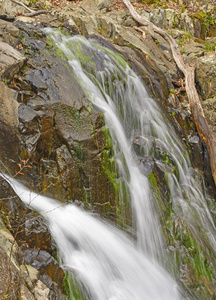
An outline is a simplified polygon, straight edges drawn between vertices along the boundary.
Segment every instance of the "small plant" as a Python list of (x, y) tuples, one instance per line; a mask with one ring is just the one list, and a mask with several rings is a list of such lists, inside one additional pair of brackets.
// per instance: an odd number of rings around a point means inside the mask
[(216, 42), (204, 42), (205, 50), (208, 51), (216, 51)]
[(178, 26), (178, 22), (177, 21), (173, 21), (173, 27), (177, 27)]
[(185, 7), (181, 7), (181, 13), (184, 13), (186, 9)]
[(87, 109), (90, 115), (91, 115), (93, 106), (91, 102), (89, 102), (87, 106)]
[(171, 30), (167, 33), (169, 33), (169, 35), (173, 36), (173, 31)]
[(170, 95), (174, 95), (175, 94), (175, 90), (174, 89), (170, 89), (169, 92)]
[(183, 37), (179, 37), (179, 43), (178, 41), (179, 46), (183, 45), (184, 43), (184, 37), (182, 36)]

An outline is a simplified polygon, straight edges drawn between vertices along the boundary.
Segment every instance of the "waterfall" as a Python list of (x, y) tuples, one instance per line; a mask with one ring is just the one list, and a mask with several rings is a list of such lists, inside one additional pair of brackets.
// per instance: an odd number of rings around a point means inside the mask
[(98, 300), (126, 300), (142, 299), (169, 300), (179, 299), (177, 286), (171, 276), (156, 263), (151, 262), (143, 253), (139, 251), (123, 232), (106, 222), (98, 219), (93, 215), (80, 209), (74, 205), (67, 205), (63, 206), (61, 202), (31, 192), (22, 185), (12, 178), (5, 176), (8, 181), (16, 193), (24, 203), (41, 213), (47, 221), (52, 235), (56, 242), (62, 258), (64, 269), (73, 273), (83, 285), (86, 293), (91, 299)]
[[(183, 214), (186, 224), (198, 239), (202, 240), (201, 234), (207, 235), (213, 249), (216, 249), (216, 233), (215, 226), (207, 205), (203, 189), (196, 181), (199, 177), (191, 165), (190, 159), (187, 151), (167, 119), (163, 116), (157, 104), (148, 95), (140, 79), (127, 64), (123, 56), (107, 48), (97, 44), (93, 38), (88, 40), (80, 36), (66, 37), (51, 29), (44, 30), (51, 35), (57, 46), (64, 53), (73, 69), (83, 89), (91, 103), (104, 113), (106, 124), (109, 129), (112, 138), (115, 156), (118, 167), (119, 176), (123, 177), (124, 182), (130, 195), (133, 215), (134, 226), (136, 230), (138, 246), (147, 254), (153, 258), (158, 258), (162, 251), (162, 244), (160, 228), (154, 209), (152, 195), (150, 191), (148, 179), (142, 174), (138, 165), (131, 145), (137, 137), (143, 141), (142, 154), (149, 155), (152, 150), (151, 138), (163, 147), (165, 152), (175, 164), (175, 172), (166, 172), (173, 209), (177, 215)], [(94, 61), (97, 66), (96, 70), (92, 65)]]
[(215, 252), (216, 246), (214, 222), (208, 208), (203, 188), (196, 181), (196, 171), (192, 168), (186, 148), (182, 143), (172, 127), (163, 115), (154, 100), (149, 97), (141, 81), (121, 55), (96, 43), (93, 38), (88, 40), (80, 36), (71, 37), (61, 35), (57, 30), (47, 29), (44, 31), (51, 36), (56, 46), (61, 50), (71, 66), (87, 98), (94, 107), (103, 112), (106, 125), (109, 129), (112, 140), (117, 173), (122, 183), (119, 194), (120, 200), (124, 201), (124, 194), (122, 189), (126, 189), (131, 205), (133, 227), (136, 237), (133, 241), (121, 230), (91, 214), (80, 209), (74, 205), (61, 206), (56, 200), (47, 198), (29, 191), (15, 180), (10, 178), (6, 177), (19, 197), (27, 204), (42, 214), (47, 221), (52, 235), (56, 242), (61, 255), (63, 267), (74, 274), (80, 283), (87, 298), (98, 300), (114, 300), (151, 299), (166, 300), (180, 299), (180, 290), (172, 277), (159, 262), (165, 257), (164, 244), (160, 221), (156, 213), (157, 207), (148, 177), (141, 170), (138, 157), (133, 145), (136, 140), (140, 141), (142, 156), (151, 156), (156, 160), (156, 155), (153, 150), (153, 145), (158, 144), (163, 148), (167, 159), (172, 161), (173, 168), (167, 164), (158, 160), (156, 164), (165, 170), (169, 190), (173, 216), (181, 215), (188, 229), (203, 247), (207, 241)]
[[(138, 78), (125, 62), (122, 57), (119, 58), (117, 66), (115, 54), (107, 49), (105, 52), (95, 44), (90, 42), (82, 37), (66, 38), (61, 39), (59, 35), (51, 35), (58, 46), (69, 59), (70, 64), (74, 70), (79, 82), (88, 98), (97, 108), (104, 113), (106, 124), (109, 129), (113, 143), (116, 161), (118, 165), (119, 176), (123, 177), (124, 183), (130, 196), (133, 214), (133, 220), (135, 223), (138, 247), (151, 257), (158, 257), (162, 251), (162, 245), (160, 227), (156, 215), (153, 208), (153, 202), (149, 187), (148, 179), (141, 173), (132, 153), (130, 140), (133, 138), (134, 123), (138, 123), (140, 118), (139, 114), (143, 103), (139, 101), (143, 98), (148, 97), (144, 88), (140, 91), (137, 89), (133, 91)], [(78, 60), (75, 55), (81, 50), (81, 45), (85, 45), (87, 53), (95, 53), (100, 64), (104, 65), (101, 71), (95, 72), (95, 76), (85, 71)], [(118, 112), (118, 105), (123, 109), (122, 117)], [(132, 100), (137, 92), (139, 93), (134, 101)], [(116, 84), (112, 84), (116, 79)], [(106, 86), (107, 81), (109, 86)]]

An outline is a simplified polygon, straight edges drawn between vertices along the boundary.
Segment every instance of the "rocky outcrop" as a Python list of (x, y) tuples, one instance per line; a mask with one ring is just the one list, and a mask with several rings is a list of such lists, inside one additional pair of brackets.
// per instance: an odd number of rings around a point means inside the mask
[[(34, 186), (38, 186), (40, 190), (45, 190), (49, 184), (50, 188), (46, 191), (49, 195), (61, 199), (93, 199), (99, 203), (105, 194), (112, 198), (111, 194), (105, 192), (108, 180), (101, 166), (101, 153), (104, 147), (103, 126), (103, 121), (100, 113), (91, 108), (90, 111), (84, 95), (78, 84), (72, 69), (69, 64), (61, 59), (62, 53), (56, 53), (51, 43), (42, 41), (43, 34), (40, 30), (36, 33), (33, 25), (17, 24), (22, 32), (19, 36), (23, 51), (28, 59), (26, 66), (20, 74), (12, 79), (13, 74), (8, 71), (16, 67), (16, 61), (3, 69), (1, 74), (8, 73), (9, 86), (17, 91), (12, 90), (2, 82), (3, 91), (1, 105), (5, 108), (1, 120), (13, 129), (14, 140), (21, 141), (13, 144), (11, 153), (16, 152), (17, 157), (13, 157), (13, 161), (19, 162), (18, 154), (23, 161), (29, 159), (32, 169), (26, 170), (30, 177), (34, 176)], [(12, 157), (4, 154), (7, 149), (2, 153), (2, 160), (8, 164)], [(9, 96), (11, 100), (4, 103)], [(42, 40), (37, 40), (39, 35)], [(15, 53), (18, 52), (11, 47)], [(19, 52), (19, 57), (23, 57)], [(52, 55), (48, 54), (51, 50)]]
[(54, 299), (53, 295), (59, 299), (65, 300), (66, 298), (63, 285), (64, 273), (56, 260), (51, 254), (56, 253), (57, 250), (51, 237), (47, 226), (41, 216), (27, 208), (12, 191), (10, 186), (1, 176), (0, 185), (0, 206), (1, 210), (0, 223), (0, 238), (1, 272), (0, 276), (2, 286), (0, 292), (3, 300), (4, 295), (8, 294), (8, 299), (22, 299)]
[[(0, 1), (1, 14), (4, 16), (4, 15), (9, 16), (13, 16), (21, 14), (26, 13), (26, 9), (23, 7), (11, 1), (3, 0)], [(28, 4), (28, 1), (26, 1), (25, 4)]]
[(215, 53), (212, 53), (211, 55), (205, 56), (202, 57), (197, 60), (196, 71), (196, 80), (199, 87), (200, 93), (203, 99), (205, 100), (209, 98), (213, 98), (216, 94), (216, 57)]
[(17, 38), (19, 33), (19, 29), (14, 26), (13, 23), (6, 21), (0, 19), (0, 41), (2, 41), (12, 46), (12, 47), (16, 47), (17, 43)]
[[(24, 168), (25, 176), (17, 175), (20, 180), (33, 189), (64, 201), (72, 201), (116, 220), (115, 193), (105, 169), (103, 150), (108, 151), (108, 156), (112, 156), (112, 148), (106, 141), (107, 137), (104, 131), (104, 122), (100, 112), (89, 104), (76, 79), (74, 72), (61, 51), (57, 51), (51, 40), (46, 40), (45, 35), (40, 26), (47, 25), (58, 27), (63, 22), (70, 33), (80, 33), (86, 36), (95, 34), (102, 44), (124, 54), (128, 61), (144, 81), (151, 95), (168, 106), (168, 115), (194, 156), (194, 166), (206, 172), (208, 161), (205, 146), (201, 143), (193, 125), (184, 89), (178, 92), (181, 86), (181, 74), (174, 64), (168, 43), (158, 35), (141, 27), (137, 30), (137, 25), (127, 12), (107, 12), (107, 8), (111, 1), (94, 1), (94, 7), (101, 11), (96, 15), (88, 10), (90, 1), (86, 0), (81, 6), (70, 4), (62, 12), (54, 11), (48, 16), (28, 19), (21, 17), (14, 24), (0, 20), (0, 37), (2, 50), (7, 46), (6, 57), (1, 63), (1, 75), (4, 81), (0, 82), (0, 108), (0, 130), (1, 160), (9, 171), (16, 173), (25, 160), (32, 168)], [(46, 225), (38, 215), (28, 211), (25, 216), (20, 232), (16, 235), (18, 242), (16, 246), (21, 255), (21, 267), (17, 262), (18, 270), (14, 267), (12, 281), (23, 276), (20, 287), (14, 285), (14, 296), (18, 291), (23, 299), (64, 299), (62, 283), (64, 273), (52, 256), (55, 246), (50, 236)], [(161, 210), (161, 219), (169, 221), (163, 223), (166, 239), (166, 244), (170, 252), (190, 258), (190, 263), (185, 260), (180, 267), (181, 280), (194, 289), (198, 286), (208, 286), (205, 296), (214, 293), (209, 279), (197, 277), (194, 272), (192, 258), (185, 245), (190, 241), (182, 220), (170, 220), (170, 207), (168, 187), (165, 174), (174, 170), (175, 164), (168, 152), (155, 140), (144, 141), (139, 137), (132, 143), (143, 173), (149, 176), (157, 203)], [(215, 124), (215, 99), (214, 56), (205, 55), (205, 46), (199, 43), (184, 45), (185, 60), (191, 62), (198, 57), (196, 78), (207, 114), (213, 129)], [(157, 25), (170, 31), (176, 39), (183, 40), (187, 38), (176, 26), (200, 38), (209, 34), (208, 29), (204, 35), (200, 20), (205, 16), (189, 16), (186, 12), (177, 17), (174, 10), (157, 9), (142, 12), (146, 17)], [(17, 230), (17, 220), (21, 219), (25, 209), (19, 201), (6, 201), (1, 204), (2, 216), (15, 236)], [(142, 148), (147, 144), (152, 148), (153, 156), (143, 156)], [(186, 244), (181, 246), (178, 241), (180, 231)], [(2, 197), (6, 198), (9, 194), (8, 188), (5, 184)], [(2, 12), (7, 12), (5, 1), (0, 2)], [(5, 266), (9, 263), (8, 256), (2, 251)], [(4, 280), (8, 280), (8, 270), (6, 266)], [(178, 237), (172, 246), (173, 233)], [(111, 208), (106, 208), (102, 203), (109, 203)], [(11, 15), (16, 10), (10, 9)]]
[(3, 80), (8, 78), (12, 78), (12, 76), (18, 72), (24, 64), (26, 58), (23, 56), (17, 51), (12, 47), (6, 43), (2, 42), (0, 42), (0, 69), (1, 79)]
[(92, 10), (97, 9), (101, 10), (104, 9), (106, 10), (113, 1), (113, 0), (86, 0), (82, 1), (82, 7), (87, 10), (90, 9)]
[(6, 228), (1, 218), (0, 219), (0, 255), (1, 259), (0, 292), (0, 296), (3, 300), (4, 298), (13, 299), (17, 299), (18, 297), (19, 283), (21, 279), (21, 276), (18, 261), (18, 257), (19, 249), (17, 243), (14, 243), (14, 238), (9, 232)]
[(198, 8), (206, 12), (211, 10), (215, 8), (215, 1), (213, 0), (207, 0), (209, 1), (203, 0), (177, 0), (177, 1), (180, 5), (184, 5), (191, 6), (195, 8)]
[(215, 53), (211, 53), (210, 55), (201, 57), (197, 59), (196, 76), (197, 86), (199, 90), (200, 94), (202, 98), (202, 105), (207, 119), (211, 129), (215, 132), (216, 132), (216, 115), (215, 111), (216, 95), (216, 82), (215, 78), (216, 74), (216, 66), (215, 68), (216, 61), (216, 57)]
[[(41, 263), (38, 255), (36, 260), (33, 255), (30, 261), (27, 261), (27, 254), (24, 264), (20, 265), (19, 261), (21, 252), (11, 233), (7, 229), (0, 217), (0, 255), (1, 259), (0, 294), (1, 299), (7, 298), (11, 300), (16, 299), (27, 300), (40, 300), (51, 299), (53, 292), (60, 300), (66, 300), (66, 296), (60, 292), (60, 288), (63, 289), (63, 287), (58, 285), (62, 285), (63, 277), (64, 273), (53, 258), (49, 254), (44, 251), (44, 253), (41, 257)], [(50, 257), (49, 262), (43, 256)], [(36, 267), (30, 265), (31, 262)], [(40, 272), (38, 270), (40, 264)]]

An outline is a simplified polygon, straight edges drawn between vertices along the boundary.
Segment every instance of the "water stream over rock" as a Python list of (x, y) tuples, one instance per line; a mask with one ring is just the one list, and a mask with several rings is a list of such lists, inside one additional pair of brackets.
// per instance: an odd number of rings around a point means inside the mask
[[(213, 219), (207, 205), (205, 191), (199, 173), (192, 168), (186, 147), (182, 143), (172, 127), (164, 117), (154, 100), (149, 97), (140, 79), (131, 69), (121, 54), (117, 53), (97, 43), (93, 38), (88, 40), (79, 36), (72, 37), (64, 36), (55, 30), (48, 29), (44, 31), (50, 35), (63, 58), (67, 60), (74, 70), (77, 78), (89, 102), (89, 111), (92, 105), (104, 114), (105, 122), (111, 136), (116, 167), (118, 190), (118, 203), (121, 216), (123, 220), (121, 224), (127, 223), (127, 216), (123, 214), (129, 199), (132, 215), (132, 228), (135, 238), (133, 242), (122, 232), (111, 225), (81, 210), (72, 204), (62, 207), (54, 200), (31, 193), (13, 179), (9, 180), (15, 191), (24, 202), (28, 205), (31, 196), (31, 207), (40, 212), (47, 219), (52, 234), (57, 243), (64, 267), (76, 276), (82, 287), (87, 298), (100, 300), (129, 299), (180, 299), (180, 289), (164, 268), (171, 269), (171, 265), (167, 263), (167, 256), (164, 245), (164, 223), (170, 230), (174, 241), (172, 246), (177, 247), (176, 240), (183, 239), (187, 244), (188, 253), (197, 251), (198, 259), (193, 265), (194, 269), (198, 269), (209, 281), (212, 277), (206, 273), (208, 268), (203, 262), (205, 260), (203, 252), (215, 254), (216, 244), (215, 236), (216, 231)], [(162, 220), (159, 214), (161, 202), (156, 195), (157, 189), (153, 167), (157, 168), (163, 173), (168, 189), (169, 199), (167, 220)], [(177, 264), (174, 258), (173, 263)]]

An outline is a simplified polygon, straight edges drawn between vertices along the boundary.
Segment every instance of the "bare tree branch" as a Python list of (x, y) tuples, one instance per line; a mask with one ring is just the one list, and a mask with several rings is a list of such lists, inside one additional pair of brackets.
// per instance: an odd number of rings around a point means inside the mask
[(13, 2), (21, 6), (22, 6), (30, 12), (31, 12), (31, 13), (35, 11), (33, 10), (32, 10), (23, 3), (15, 0), (10, 0)]
[(123, 0), (124, 3), (132, 16), (138, 23), (142, 25), (152, 27), (153, 31), (161, 35), (169, 44), (171, 48), (172, 54), (177, 66), (181, 70), (185, 77), (185, 87), (189, 102), (193, 119), (198, 132), (200, 137), (206, 145), (209, 153), (211, 169), (215, 184), (216, 184), (216, 138), (210, 129), (205, 117), (204, 112), (201, 105), (199, 96), (195, 86), (195, 63), (187, 65), (184, 62), (178, 46), (174, 39), (166, 32), (141, 16), (136, 12), (133, 6), (129, 0)]
[(42, 14), (47, 14), (51, 12), (47, 10), (38, 10), (40, 11), (35, 11), (31, 13), (27, 13), (23, 15), (26, 17), (31, 17), (36, 16)]
[(13, 2), (21, 6), (22, 6), (30, 12), (23, 15), (26, 17), (31, 17), (36, 16), (42, 14), (47, 14), (51, 12), (47, 10), (43, 10), (35, 11), (31, 9), (21, 2), (20, 2), (16, 0), (10, 0)]

